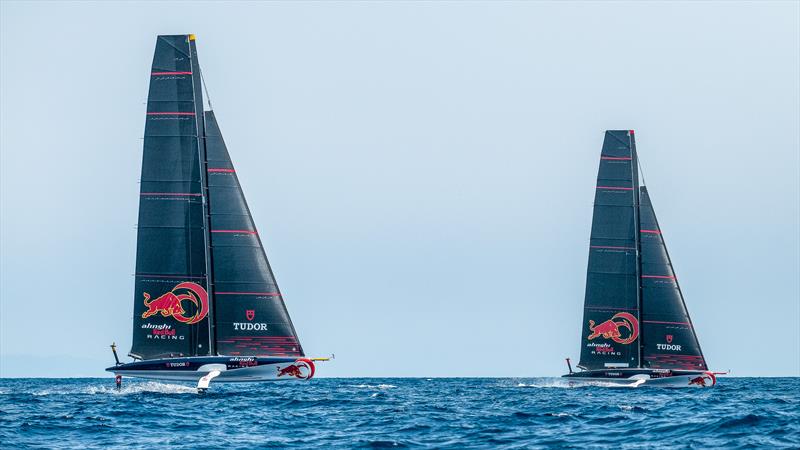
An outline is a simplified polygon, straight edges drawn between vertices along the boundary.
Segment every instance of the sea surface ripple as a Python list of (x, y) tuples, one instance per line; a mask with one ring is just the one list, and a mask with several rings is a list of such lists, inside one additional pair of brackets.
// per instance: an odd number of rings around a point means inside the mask
[(308, 382), (287, 382), (252, 384), (213, 384), (209, 392), (199, 396), (191, 385), (126, 379), (118, 392), (111, 378), (83, 379), (0, 379), (0, 447), (5, 448), (264, 448), (542, 448), (546, 447), (701, 448), (800, 447), (800, 378), (722, 378), (714, 389), (570, 387), (560, 379), (462, 378), (315, 379)]

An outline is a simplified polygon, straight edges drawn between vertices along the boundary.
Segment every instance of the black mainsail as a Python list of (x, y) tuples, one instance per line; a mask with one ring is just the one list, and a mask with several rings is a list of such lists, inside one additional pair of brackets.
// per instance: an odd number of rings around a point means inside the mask
[(204, 175), (201, 162), (203, 110), (194, 40), (185, 35), (158, 37), (152, 65), (146, 117), (139, 211), (134, 303), (134, 323), (131, 356), (142, 359), (170, 356), (207, 355), (211, 349), (208, 314), (208, 267), (206, 250), (206, 220), (204, 196)]
[(583, 330), (584, 342), (581, 350), (580, 367), (591, 369), (610, 367), (636, 367), (639, 363), (639, 286), (637, 214), (638, 175), (636, 171), (635, 154), (632, 135), (627, 131), (606, 131), (601, 155), (596, 187), (585, 296)]
[(633, 130), (608, 130), (605, 135), (597, 181), (586, 284), (580, 367), (589, 371), (602, 369), (629, 368), (700, 370), (707, 369), (663, 240), (647, 189), (639, 184), (638, 160)]
[[(152, 67), (147, 108), (142, 168), (135, 282), (132, 357), (139, 359), (212, 356), (260, 356), (296, 358), (304, 355), (268, 261), (213, 112), (204, 110), (200, 74), (194, 35), (158, 36)], [(287, 368), (289, 375), (300, 374)]]

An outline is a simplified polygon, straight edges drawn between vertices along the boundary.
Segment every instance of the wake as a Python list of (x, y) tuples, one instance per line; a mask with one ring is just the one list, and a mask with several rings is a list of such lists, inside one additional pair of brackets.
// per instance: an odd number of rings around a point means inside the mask
[(118, 389), (114, 386), (113, 381), (107, 385), (94, 385), (69, 388), (60, 388), (44, 389), (31, 392), (33, 396), (64, 395), (132, 395), (146, 393), (171, 394), (196, 394), (196, 388), (177, 384), (170, 384), (153, 381), (124, 383), (122, 388)]

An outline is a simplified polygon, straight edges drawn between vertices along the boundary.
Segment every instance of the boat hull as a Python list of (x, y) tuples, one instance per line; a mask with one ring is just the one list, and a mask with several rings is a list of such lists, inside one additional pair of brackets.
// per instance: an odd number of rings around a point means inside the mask
[(713, 387), (716, 383), (715, 373), (708, 371), (674, 370), (648, 369), (603, 369), (601, 370), (591, 370), (572, 373), (563, 376), (570, 384), (581, 385), (581, 384), (614, 387), (638, 387), (642, 386), (655, 387), (668, 387), (672, 388), (685, 387), (701, 388), (706, 387)]
[(214, 357), (189, 357), (157, 359), (133, 362), (110, 367), (105, 370), (117, 375), (149, 379), (176, 381), (191, 381), (196, 382), (213, 371), (219, 371), (219, 375), (214, 378), (214, 383), (223, 382), (256, 382), (294, 380), (307, 380), (313, 377), (315, 370), (313, 361), (306, 358), (262, 357), (235, 357), (218, 356)]

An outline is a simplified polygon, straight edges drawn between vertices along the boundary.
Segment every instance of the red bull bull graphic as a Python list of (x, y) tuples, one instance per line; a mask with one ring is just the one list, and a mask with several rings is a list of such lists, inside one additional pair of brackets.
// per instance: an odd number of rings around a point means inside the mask
[(690, 386), (694, 385), (702, 387), (713, 386), (716, 384), (716, 375), (712, 372), (704, 372), (703, 375), (690, 379), (688, 385)]
[(278, 366), (277, 371), (277, 378), (280, 378), (284, 376), (292, 377), (304, 380), (310, 379), (313, 377), (315, 370), (315, 365), (310, 359), (302, 358), (296, 360), (293, 364), (283, 367)]
[[(159, 313), (164, 317), (172, 317), (179, 322), (191, 325), (199, 322), (207, 316), (209, 310), (207, 293), (203, 287), (193, 282), (182, 282), (174, 287), (172, 290), (152, 300), (149, 293), (144, 293), (144, 303), (147, 309), (141, 316), (144, 319)], [(196, 312), (193, 316), (188, 317), (184, 314), (188, 313), (183, 306), (183, 301), (188, 301), (196, 306)]]
[[(639, 333), (639, 327), (638, 320), (632, 314), (625, 312), (621, 312), (616, 314), (610, 319), (596, 325), (593, 320), (589, 320), (589, 328), (592, 332), (586, 339), (592, 340), (601, 336), (606, 339), (610, 339), (620, 344), (629, 344), (635, 341)], [(620, 329), (628, 329), (624, 338)]]

